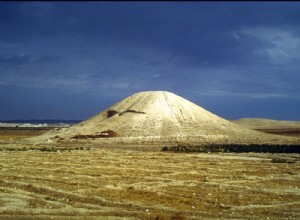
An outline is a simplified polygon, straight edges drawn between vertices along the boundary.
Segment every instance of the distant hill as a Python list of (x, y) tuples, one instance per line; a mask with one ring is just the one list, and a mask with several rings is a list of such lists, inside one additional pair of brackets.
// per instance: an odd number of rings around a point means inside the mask
[(261, 118), (242, 118), (240, 119), (231, 121), (233, 122), (241, 126), (242, 126), (253, 129), (272, 128), (300, 128), (300, 121), (290, 121), (276, 120)]
[(52, 124), (58, 124), (62, 123), (67, 124), (76, 124), (81, 122), (83, 120), (69, 120), (53, 119), (31, 119), (27, 120), (0, 120), (1, 123), (22, 123), (39, 124), (45, 124), (43, 123)]
[(222, 118), (183, 98), (172, 93), (164, 91), (148, 91), (136, 93), (116, 103), (105, 110), (80, 123), (64, 129), (54, 130), (45, 133), (40, 136), (32, 138), (31, 141), (38, 143), (62, 141), (71, 142), (83, 140), (93, 141), (98, 144), (112, 146), (174, 146), (181, 145), (198, 146), (202, 144), (213, 143), (236, 143), (252, 143), (294, 143), (295, 139), (284, 137), (277, 135), (272, 135), (252, 130), (236, 124)]

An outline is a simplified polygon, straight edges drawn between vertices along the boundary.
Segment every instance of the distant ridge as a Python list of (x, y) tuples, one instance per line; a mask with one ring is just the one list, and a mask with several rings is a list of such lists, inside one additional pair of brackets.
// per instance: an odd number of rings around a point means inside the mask
[(31, 119), (27, 120), (0, 120), (1, 123), (23, 123), (40, 124), (45, 124), (43, 123), (52, 124), (57, 124), (61, 123), (68, 124), (76, 124), (81, 122), (83, 120), (69, 120), (53, 119)]
[(281, 120), (277, 120), (262, 118), (242, 118), (240, 119), (231, 121), (241, 126), (252, 129), (267, 128), (282, 128), (286, 127), (287, 128), (300, 128), (300, 121), (291, 121)]

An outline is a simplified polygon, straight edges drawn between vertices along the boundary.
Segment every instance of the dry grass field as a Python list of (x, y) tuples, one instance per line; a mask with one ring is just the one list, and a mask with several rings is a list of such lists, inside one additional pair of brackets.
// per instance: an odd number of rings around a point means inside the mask
[[(8, 133), (2, 130), (0, 136), (1, 143), (0, 148), (0, 219), (300, 219), (300, 155), (296, 154), (220, 153), (211, 154), (197, 153), (181, 153), (163, 152), (155, 148), (144, 151), (132, 148), (126, 149), (111, 148), (76, 146), (62, 148), (57, 151), (49, 146), (27, 146), (20, 144), (9, 144), (9, 140), (16, 140), (21, 136), (32, 137), (35, 131), (15, 130)], [(44, 132), (36, 128), (36, 135)]]

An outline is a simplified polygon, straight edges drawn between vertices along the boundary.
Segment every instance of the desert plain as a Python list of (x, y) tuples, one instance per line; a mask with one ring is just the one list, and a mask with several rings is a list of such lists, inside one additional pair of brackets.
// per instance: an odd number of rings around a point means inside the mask
[(0, 129), (1, 148), (0, 155), (0, 219), (300, 219), (300, 154), (240, 153), (185, 153), (163, 152), (159, 147), (133, 147), (129, 148), (121, 147), (102, 147), (79, 143), (71, 146), (62, 144), (48, 145), (42, 144), (34, 146), (19, 143), (21, 138), (34, 136), (46, 132), (43, 128), (28, 129), (24, 128), (16, 129)]
[[(91, 119), (69, 128), (46, 128), (0, 127), (0, 219), (151, 219), (288, 219), (300, 219), (300, 158), (299, 151), (294, 153), (261, 153), (249, 152), (245, 153), (203, 152), (176, 152), (163, 150), (163, 144), (184, 143), (192, 137), (187, 135), (201, 133), (201, 136), (194, 136), (193, 140), (204, 141), (210, 140), (235, 141), (275, 141), (299, 143), (300, 137), (299, 127), (285, 123), (283, 128), (276, 122), (276, 127), (268, 123), (264, 126), (253, 127), (254, 123), (261, 125), (264, 120), (251, 120), (251, 130), (244, 120), (234, 123), (220, 118), (199, 108), (193, 104), (169, 94), (161, 93), (153, 95), (143, 93), (125, 100)], [(162, 132), (169, 138), (152, 139), (142, 143), (147, 129), (156, 137)], [(101, 131), (112, 127), (115, 133), (123, 138), (104, 136), (112, 133)], [(153, 104), (164, 107), (164, 111), (156, 110), (152, 112), (148, 111)], [(126, 136), (135, 132), (139, 135), (136, 139), (126, 139)], [(151, 98), (144, 99), (145, 94)], [(180, 134), (174, 139), (176, 132)], [(178, 114), (172, 109), (177, 109)], [(128, 141), (125, 145), (124, 140)]]

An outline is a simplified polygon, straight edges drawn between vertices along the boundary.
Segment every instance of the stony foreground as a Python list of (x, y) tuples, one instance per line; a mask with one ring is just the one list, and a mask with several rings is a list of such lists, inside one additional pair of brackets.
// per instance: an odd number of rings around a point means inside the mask
[(104, 148), (98, 148), (89, 150), (64, 150), (53, 152), (32, 150), (18, 151), (16, 149), (0, 151), (0, 219), (217, 219), (300, 219), (300, 154), (212, 154), (196, 154), (161, 152), (157, 151), (147, 152), (132, 150), (123, 150)]

